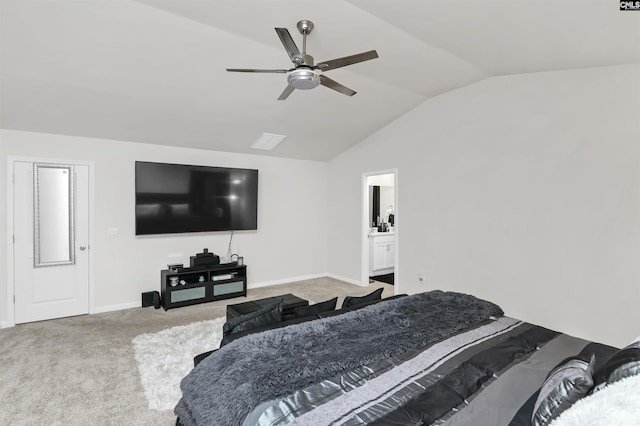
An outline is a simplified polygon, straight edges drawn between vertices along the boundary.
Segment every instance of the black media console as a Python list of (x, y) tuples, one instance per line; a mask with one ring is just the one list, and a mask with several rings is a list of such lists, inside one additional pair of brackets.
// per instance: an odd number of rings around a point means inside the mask
[(205, 267), (181, 268), (174, 270), (161, 270), (161, 295), (162, 305), (165, 310), (178, 307), (242, 296), (246, 296), (247, 290), (246, 265), (239, 265), (235, 262), (225, 264), (213, 265)]

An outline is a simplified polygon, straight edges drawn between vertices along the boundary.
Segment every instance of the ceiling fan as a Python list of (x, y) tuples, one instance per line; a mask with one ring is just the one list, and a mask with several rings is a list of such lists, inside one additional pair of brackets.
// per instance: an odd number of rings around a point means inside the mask
[(325, 76), (323, 72), (361, 62), (378, 58), (377, 52), (373, 50), (341, 58), (321, 62), (314, 66), (314, 58), (306, 53), (306, 38), (315, 25), (309, 20), (302, 20), (297, 23), (297, 27), (303, 38), (303, 48), (300, 52), (289, 32), (286, 28), (274, 28), (295, 67), (288, 69), (245, 69), (230, 68), (226, 71), (233, 72), (266, 73), (289, 73), (287, 80), (288, 84), (277, 100), (284, 100), (296, 89), (305, 90), (312, 89), (320, 85), (327, 87), (349, 96), (353, 96), (356, 92), (337, 82)]

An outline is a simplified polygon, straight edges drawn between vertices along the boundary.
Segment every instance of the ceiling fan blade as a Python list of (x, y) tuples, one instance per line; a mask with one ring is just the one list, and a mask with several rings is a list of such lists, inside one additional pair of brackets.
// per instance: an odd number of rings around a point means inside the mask
[(275, 32), (276, 31), (285, 49), (293, 62), (297, 64), (302, 60), (302, 56), (298, 48), (289, 32), (286, 28), (275, 28)]
[(375, 49), (370, 51), (341, 58), (331, 60), (327, 61), (323, 61), (317, 64), (314, 68), (326, 71), (346, 66), (365, 61), (375, 59), (379, 57)]
[(290, 71), (292, 70), (278, 69), (270, 69), (272, 70), (264, 69), (225, 69), (229, 72), (237, 72), (258, 73), (286, 73)]
[(355, 95), (358, 92), (356, 92), (337, 82), (321, 74), (320, 79), (320, 84), (324, 86), (337, 91), (346, 95), (351, 96)]
[(278, 99), (279, 100), (284, 100), (296, 89), (288, 84), (287, 86), (281, 94)]

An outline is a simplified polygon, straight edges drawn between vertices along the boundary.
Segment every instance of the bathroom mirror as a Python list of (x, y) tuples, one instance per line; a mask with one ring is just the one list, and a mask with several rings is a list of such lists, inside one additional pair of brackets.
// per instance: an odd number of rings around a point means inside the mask
[(391, 214), (391, 220), (393, 220), (394, 209), (393, 205), (395, 196), (394, 187), (392, 186), (369, 185), (369, 216), (371, 225), (378, 224), (378, 218), (383, 222), (391, 224), (389, 219)]
[(35, 163), (33, 172), (34, 196), (34, 267), (42, 267), (74, 264), (75, 260), (74, 195), (73, 166), (69, 165)]

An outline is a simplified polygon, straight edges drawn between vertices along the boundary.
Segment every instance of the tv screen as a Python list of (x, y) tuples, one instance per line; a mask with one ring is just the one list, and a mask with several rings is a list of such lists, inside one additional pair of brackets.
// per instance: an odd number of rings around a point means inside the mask
[(135, 181), (136, 203), (135, 207), (136, 225), (136, 235), (240, 230), (257, 230), (258, 170), (146, 162), (136, 161), (135, 166)]

